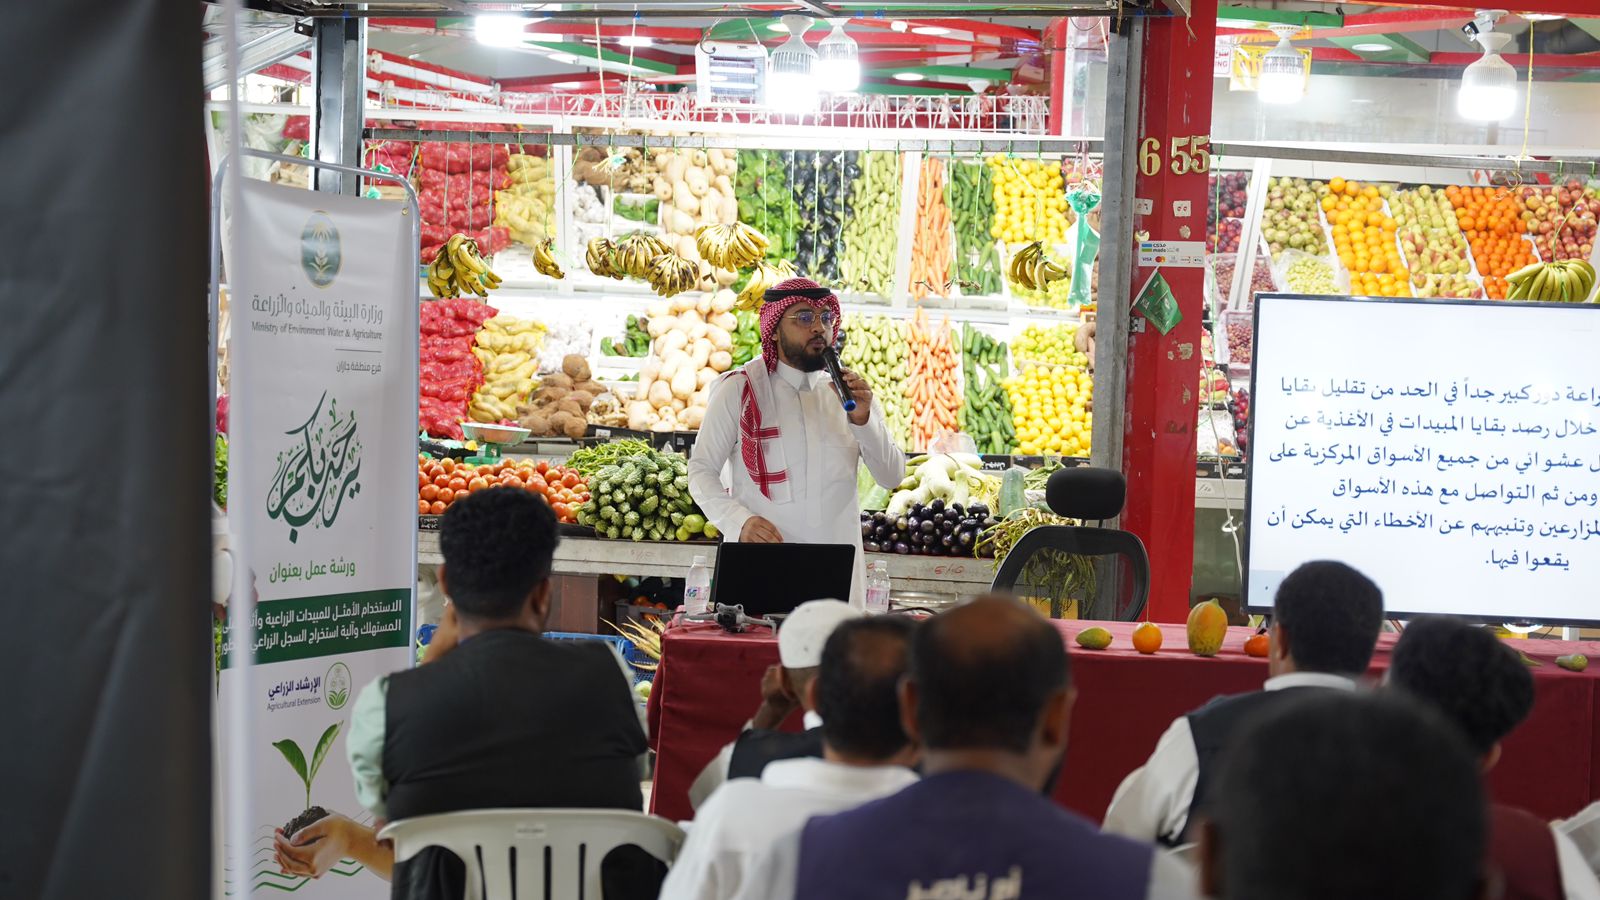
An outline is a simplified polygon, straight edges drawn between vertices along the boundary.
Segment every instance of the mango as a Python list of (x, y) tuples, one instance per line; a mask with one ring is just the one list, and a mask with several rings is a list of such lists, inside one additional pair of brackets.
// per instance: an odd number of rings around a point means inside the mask
[(1557, 657), (1555, 661), (1558, 666), (1569, 671), (1580, 672), (1584, 671), (1588, 665), (1588, 661), (1586, 656), (1582, 654), (1570, 654)]
[(1114, 637), (1105, 628), (1096, 626), (1080, 631), (1076, 636), (1076, 641), (1079, 645), (1092, 650), (1103, 650), (1109, 647)]
[(1215, 600), (1209, 600), (1193, 607), (1187, 620), (1186, 630), (1189, 649), (1193, 654), (1203, 657), (1213, 657), (1220, 651), (1226, 632), (1228, 622), (1226, 613)]

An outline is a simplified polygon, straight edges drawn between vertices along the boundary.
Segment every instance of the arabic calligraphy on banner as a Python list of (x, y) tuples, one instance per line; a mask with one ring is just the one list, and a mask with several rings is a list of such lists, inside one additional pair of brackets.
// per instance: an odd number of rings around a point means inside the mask
[(340, 417), (337, 398), (331, 401), (324, 391), (309, 419), (287, 434), (296, 440), (292, 447), (277, 454), (277, 469), (268, 493), (267, 512), (271, 519), (280, 519), (290, 526), (290, 542), (297, 542), (299, 529), (313, 523), (320, 526), (332, 526), (345, 500), (352, 499), (360, 492), (361, 444), (357, 436), (356, 416), (353, 410)]
[[(380, 590), (283, 601), (257, 607), (254, 614), (256, 659), (261, 664), (410, 646), (408, 628), (410, 596), (407, 590)], [(233, 638), (231, 630), (224, 626), (222, 666), (227, 669), (232, 664)]]

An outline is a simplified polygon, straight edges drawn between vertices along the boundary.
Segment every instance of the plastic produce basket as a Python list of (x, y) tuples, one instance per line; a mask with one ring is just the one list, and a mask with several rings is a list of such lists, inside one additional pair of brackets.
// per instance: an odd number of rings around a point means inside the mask
[(636, 649), (631, 641), (621, 636), (584, 633), (544, 632), (543, 637), (553, 640), (585, 640), (602, 641), (612, 644), (629, 664), (633, 674), (633, 683), (650, 680), (653, 673), (639, 671), (634, 665), (639, 660), (650, 661), (644, 654)]

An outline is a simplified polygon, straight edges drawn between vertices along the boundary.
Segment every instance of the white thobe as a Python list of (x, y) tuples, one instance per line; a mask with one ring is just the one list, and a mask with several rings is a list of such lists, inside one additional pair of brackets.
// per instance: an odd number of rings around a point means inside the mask
[(824, 371), (804, 373), (781, 362), (770, 380), (774, 409), (760, 409), (763, 427), (778, 426), (790, 494), (789, 502), (777, 503), (763, 495), (746, 470), (740, 451), (740, 421), (743, 381), (740, 377), (723, 378), (711, 388), (708, 404), (688, 465), (691, 495), (726, 540), (738, 541), (745, 522), (752, 516), (764, 517), (776, 527), (785, 542), (854, 545), (856, 562), (849, 602), (858, 608), (864, 606), (864, 574), (856, 478), (859, 462), (864, 462), (878, 484), (892, 491), (904, 478), (905, 457), (885, 427), (882, 406), (874, 399), (868, 423), (858, 426), (851, 424)]
[(759, 779), (743, 778), (727, 782), (707, 800), (688, 829), (688, 836), (663, 885), (660, 900), (727, 900), (739, 891), (751, 861), (777, 838), (803, 826), (811, 817), (840, 812), (895, 793), (918, 780), (911, 770), (898, 766), (859, 767), (810, 758), (769, 762)]

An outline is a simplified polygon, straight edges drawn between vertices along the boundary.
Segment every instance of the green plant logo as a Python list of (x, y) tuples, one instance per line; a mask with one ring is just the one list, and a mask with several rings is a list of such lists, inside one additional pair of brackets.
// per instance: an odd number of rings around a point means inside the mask
[(325, 701), (330, 708), (338, 710), (344, 707), (350, 699), (352, 678), (350, 671), (343, 662), (336, 662), (328, 671), (324, 679), (325, 693)]
[(267, 496), (267, 512), (270, 518), (283, 520), (290, 527), (290, 541), (296, 543), (300, 529), (310, 524), (314, 527), (332, 527), (345, 501), (358, 495), (362, 445), (357, 434), (357, 421), (353, 410), (341, 417), (336, 399), (330, 401), (325, 391), (306, 422), (285, 434), (296, 440), (292, 446), (277, 455), (277, 470)]
[(340, 235), (331, 218), (324, 211), (315, 211), (308, 219), (301, 235), (301, 264), (312, 284), (320, 288), (325, 288), (333, 282), (339, 271), (342, 259)]
[(272, 746), (279, 751), (302, 781), (305, 787), (305, 808), (311, 807), (311, 788), (315, 777), (333, 745), (341, 724), (336, 722), (325, 730), (319, 739), (309, 763), (297, 743), (292, 739), (285, 739), (274, 742)]

